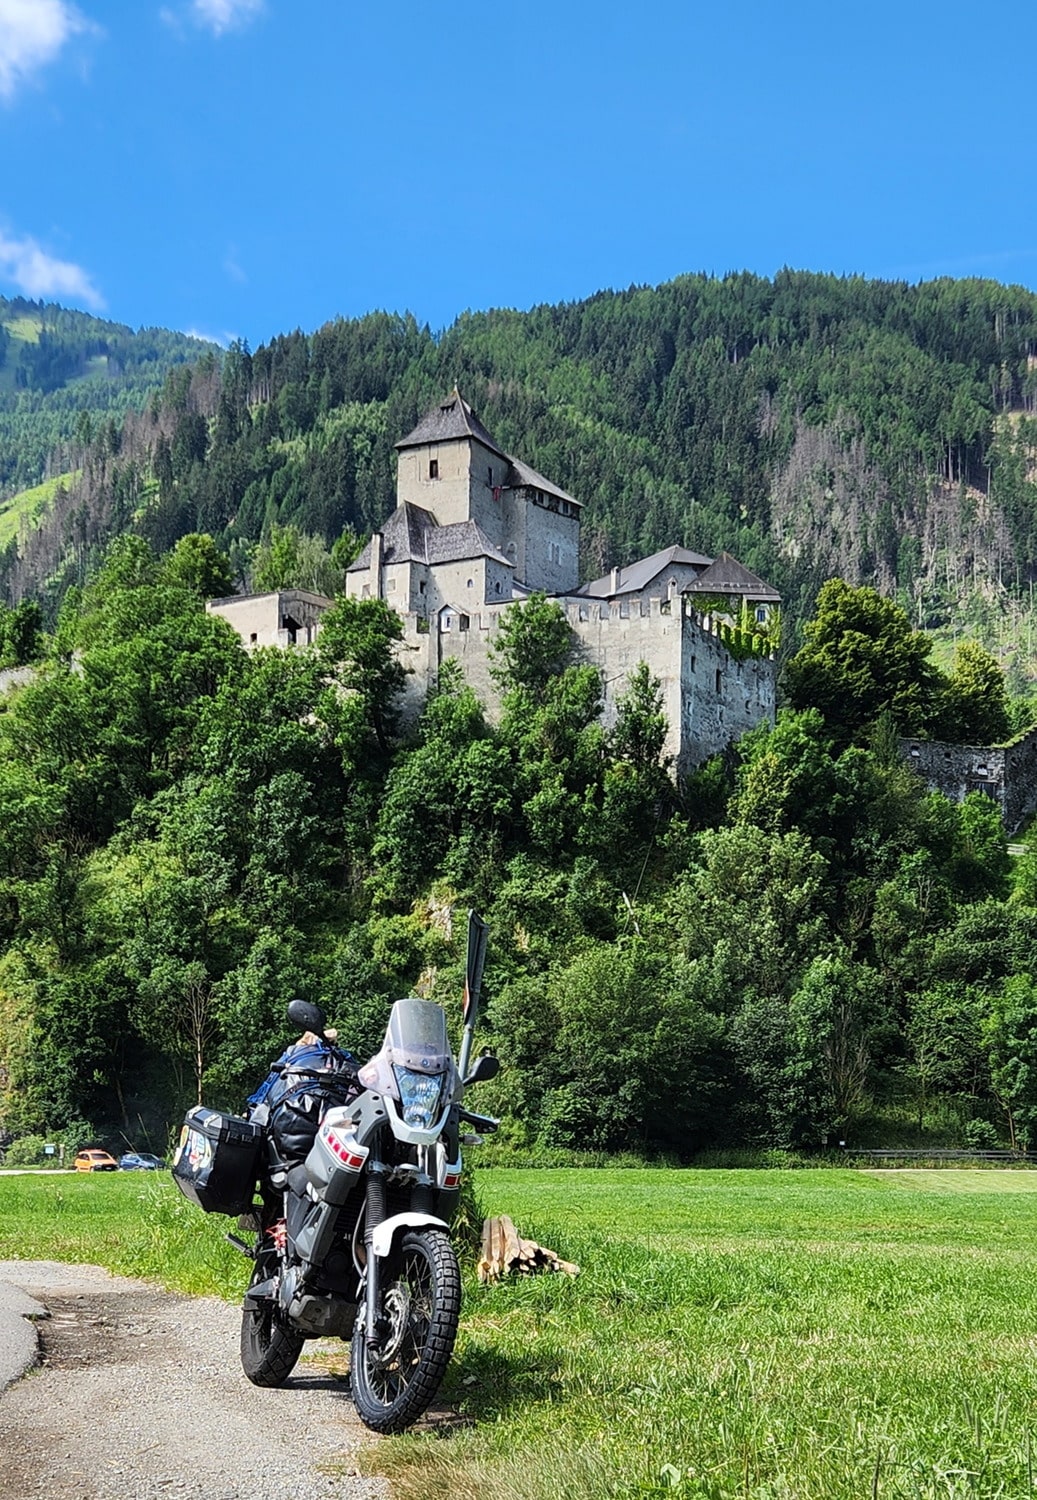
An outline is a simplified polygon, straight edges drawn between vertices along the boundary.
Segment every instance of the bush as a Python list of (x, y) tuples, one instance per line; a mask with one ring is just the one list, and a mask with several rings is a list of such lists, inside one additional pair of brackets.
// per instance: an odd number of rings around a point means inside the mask
[(22, 1167), (39, 1166), (45, 1161), (44, 1152), (45, 1138), (40, 1135), (26, 1135), (15, 1140), (8, 1146), (4, 1160), (6, 1165), (11, 1167), (18, 1166)]
[(469, 1167), (463, 1175), (456, 1214), (452, 1223), (452, 1239), (460, 1261), (464, 1265), (474, 1264), (480, 1255), (482, 1231), (485, 1214), (477, 1192), (474, 1173)]
[(965, 1143), (968, 1148), (975, 1150), (987, 1150), (996, 1149), (999, 1143), (997, 1133), (994, 1126), (988, 1121), (984, 1119), (972, 1119), (965, 1124), (964, 1135)]

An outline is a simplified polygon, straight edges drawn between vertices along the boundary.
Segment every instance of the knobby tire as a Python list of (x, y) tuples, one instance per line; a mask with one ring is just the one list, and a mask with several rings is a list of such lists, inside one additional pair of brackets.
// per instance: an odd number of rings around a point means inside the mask
[[(280, 1308), (271, 1300), (264, 1300), (262, 1307), (255, 1309), (243, 1308), (240, 1349), (243, 1372), (252, 1384), (262, 1387), (275, 1388), (284, 1384), (296, 1364), (306, 1339), (286, 1325)], [(258, 1263), (252, 1279), (253, 1284), (266, 1278)]]
[(383, 1264), (382, 1309), (391, 1323), (391, 1334), (379, 1344), (368, 1340), (367, 1331), (359, 1326), (352, 1340), (351, 1383), (354, 1404), (361, 1419), (371, 1429), (382, 1434), (399, 1433), (424, 1413), (438, 1390), (450, 1360), (458, 1328), (461, 1300), (461, 1281), (456, 1255), (447, 1235), (442, 1230), (407, 1231), (392, 1259)]

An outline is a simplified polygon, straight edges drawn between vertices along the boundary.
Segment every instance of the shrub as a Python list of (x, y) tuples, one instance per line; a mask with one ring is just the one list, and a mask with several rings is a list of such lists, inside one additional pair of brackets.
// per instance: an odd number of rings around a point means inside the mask
[(988, 1121), (984, 1119), (972, 1119), (965, 1124), (964, 1137), (967, 1148), (975, 1150), (987, 1150), (996, 1149), (999, 1143), (997, 1133), (994, 1126)]
[(45, 1160), (44, 1153), (45, 1138), (40, 1135), (26, 1135), (15, 1140), (8, 1146), (5, 1156), (5, 1166), (38, 1166)]

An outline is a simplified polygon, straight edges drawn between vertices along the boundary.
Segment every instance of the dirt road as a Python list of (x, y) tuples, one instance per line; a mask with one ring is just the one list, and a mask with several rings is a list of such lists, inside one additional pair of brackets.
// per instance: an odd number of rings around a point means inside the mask
[(242, 1376), (237, 1353), (240, 1310), (218, 1300), (165, 1293), (145, 1284), (111, 1276), (97, 1267), (72, 1267), (43, 1262), (0, 1262), (0, 1279), (23, 1289), (50, 1310), (50, 1318), (38, 1323), (42, 1363), (0, 1395), (0, 1491), (7, 1500), (160, 1500), (375, 1500), (388, 1500), (385, 1485), (358, 1476), (355, 1457), (358, 1447), (374, 1439), (358, 1422), (349, 1400), (348, 1382), (316, 1364), (301, 1363), (289, 1385), (280, 1390), (255, 1389)]

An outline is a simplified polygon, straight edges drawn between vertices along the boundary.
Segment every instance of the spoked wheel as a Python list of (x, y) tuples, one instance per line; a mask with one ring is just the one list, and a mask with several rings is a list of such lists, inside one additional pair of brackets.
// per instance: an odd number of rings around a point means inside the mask
[(461, 1297), (460, 1273), (455, 1253), (446, 1233), (432, 1229), (404, 1234), (396, 1258), (388, 1263), (381, 1308), (386, 1328), (376, 1340), (367, 1329), (358, 1328), (352, 1340), (351, 1379), (353, 1401), (363, 1422), (378, 1433), (397, 1433), (411, 1424), (424, 1412), (436, 1394), (450, 1360), (458, 1327)]
[[(286, 1381), (297, 1361), (306, 1339), (288, 1326), (279, 1307), (271, 1300), (264, 1299), (260, 1308), (243, 1308), (240, 1346), (241, 1362), (245, 1375), (253, 1384), (263, 1387), (278, 1387)], [(268, 1256), (257, 1260), (251, 1284), (265, 1280), (272, 1270)]]

